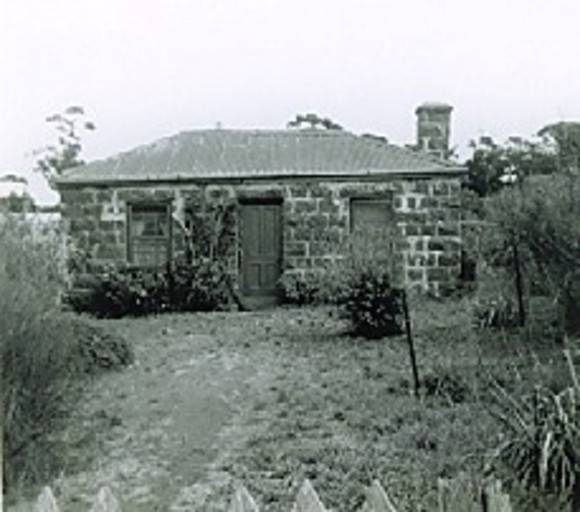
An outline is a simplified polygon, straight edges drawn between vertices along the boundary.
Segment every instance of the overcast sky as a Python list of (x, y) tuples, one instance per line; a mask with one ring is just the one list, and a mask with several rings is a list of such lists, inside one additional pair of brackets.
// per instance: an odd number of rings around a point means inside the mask
[[(547, 123), (563, 119), (580, 119), (580, 0), (163, 0), (0, 0), (0, 175), (11, 171), (29, 176), (34, 161), (29, 152), (55, 139), (44, 119), (70, 105), (82, 105), (98, 130), (85, 137), (84, 159), (102, 158), (184, 130), (213, 127), (219, 122), (226, 128), (281, 128), (298, 113), (315, 111), (357, 133), (370, 132), (386, 135), (392, 143), (412, 143), (415, 137), (415, 106), (426, 100), (447, 102), (453, 105), (452, 141), (464, 156), (469, 140), (485, 133), (502, 139), (510, 135), (530, 136)], [(33, 190), (42, 201), (49, 198), (38, 179), (33, 181)]]

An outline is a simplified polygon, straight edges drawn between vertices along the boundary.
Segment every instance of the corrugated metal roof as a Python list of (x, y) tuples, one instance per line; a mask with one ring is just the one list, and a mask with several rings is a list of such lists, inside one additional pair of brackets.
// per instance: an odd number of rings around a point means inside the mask
[(216, 129), (185, 132), (106, 159), (92, 162), (70, 170), (57, 180), (57, 184), (63, 184), (126, 181), (164, 181), (200, 179), (253, 178), (311, 176), (367, 176), (376, 174), (441, 173), (464, 172), (464, 168), (454, 164), (436, 159), (429, 155), (344, 131), (330, 130), (234, 130)]

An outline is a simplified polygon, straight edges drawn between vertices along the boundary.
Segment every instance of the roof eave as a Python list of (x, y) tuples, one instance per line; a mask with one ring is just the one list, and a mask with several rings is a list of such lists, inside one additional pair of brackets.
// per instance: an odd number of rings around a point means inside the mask
[(467, 174), (467, 168), (462, 166), (445, 166), (420, 171), (414, 170), (392, 170), (388, 171), (372, 170), (362, 174), (339, 174), (333, 174), (316, 172), (292, 175), (283, 173), (277, 174), (238, 176), (195, 176), (141, 177), (131, 178), (125, 177), (110, 179), (97, 179), (93, 178), (83, 179), (67, 179), (62, 177), (54, 180), (57, 189), (72, 188), (91, 186), (131, 186), (159, 184), (230, 183), (247, 182), (261, 182), (269, 180), (286, 180), (290, 181), (299, 180), (323, 179), (352, 181), (359, 180), (369, 181), (375, 179), (423, 179), (437, 177), (455, 177)]

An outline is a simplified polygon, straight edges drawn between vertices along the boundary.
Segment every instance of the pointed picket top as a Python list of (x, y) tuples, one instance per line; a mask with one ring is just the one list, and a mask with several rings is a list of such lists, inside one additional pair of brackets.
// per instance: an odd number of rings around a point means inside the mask
[(397, 512), (396, 508), (387, 493), (378, 480), (374, 480), (371, 485), (366, 491), (366, 500), (360, 512)]
[(253, 498), (247, 489), (244, 485), (240, 485), (237, 489), (233, 496), (228, 509), (228, 512), (260, 512)]
[(109, 487), (105, 486), (101, 487), (93, 504), (89, 512), (121, 512), (121, 507), (119, 502), (112, 492)]
[(494, 479), (484, 484), (484, 494), (487, 505), (486, 510), (490, 512), (512, 512), (512, 508), (510, 500), (510, 496), (502, 491), (502, 486), (501, 481)]
[(323, 505), (318, 496), (311, 483), (308, 479), (305, 479), (299, 491), (292, 509), (292, 512), (328, 512)]
[(438, 478), (439, 504), (439, 512), (478, 512), (481, 510), (477, 502), (477, 497), (472, 484), (466, 474), (462, 473), (452, 479), (448, 479)]
[(34, 508), (34, 512), (59, 512), (59, 508), (53, 493), (50, 487), (45, 486), (42, 490), (37, 500)]

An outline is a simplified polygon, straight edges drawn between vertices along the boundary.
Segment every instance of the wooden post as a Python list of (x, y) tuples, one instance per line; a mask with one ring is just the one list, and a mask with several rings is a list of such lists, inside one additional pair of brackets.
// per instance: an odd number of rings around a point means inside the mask
[(374, 480), (371, 486), (366, 491), (366, 500), (360, 512), (397, 512), (396, 508), (385, 490), (377, 480)]
[(47, 486), (43, 488), (37, 500), (34, 508), (34, 512), (59, 512), (59, 508), (51, 488)]
[(404, 316), (406, 334), (409, 348), (410, 359), (411, 363), (414, 383), (414, 393), (417, 398), (419, 398), (419, 394), (420, 382), (414, 346), (414, 343), (411, 330), (411, 325), (409, 312), (406, 293), (406, 289), (402, 288), (402, 304)]
[(90, 512), (121, 512), (121, 507), (119, 502), (113, 494), (109, 487), (102, 487), (99, 491), (91, 509)]
[(236, 491), (232, 499), (228, 508), (228, 512), (260, 512), (254, 500), (249, 492), (245, 486), (241, 485)]
[(526, 321), (526, 315), (524, 301), (524, 297), (523, 282), (521, 270), (521, 264), (519, 256), (518, 245), (515, 239), (515, 236), (512, 236), (513, 264), (514, 262), (515, 280), (516, 290), (518, 302), (519, 316), (519, 325), (524, 328)]
[(326, 508), (324, 507), (312, 485), (307, 478), (302, 485), (299, 491), (292, 509), (292, 512), (327, 512)]

